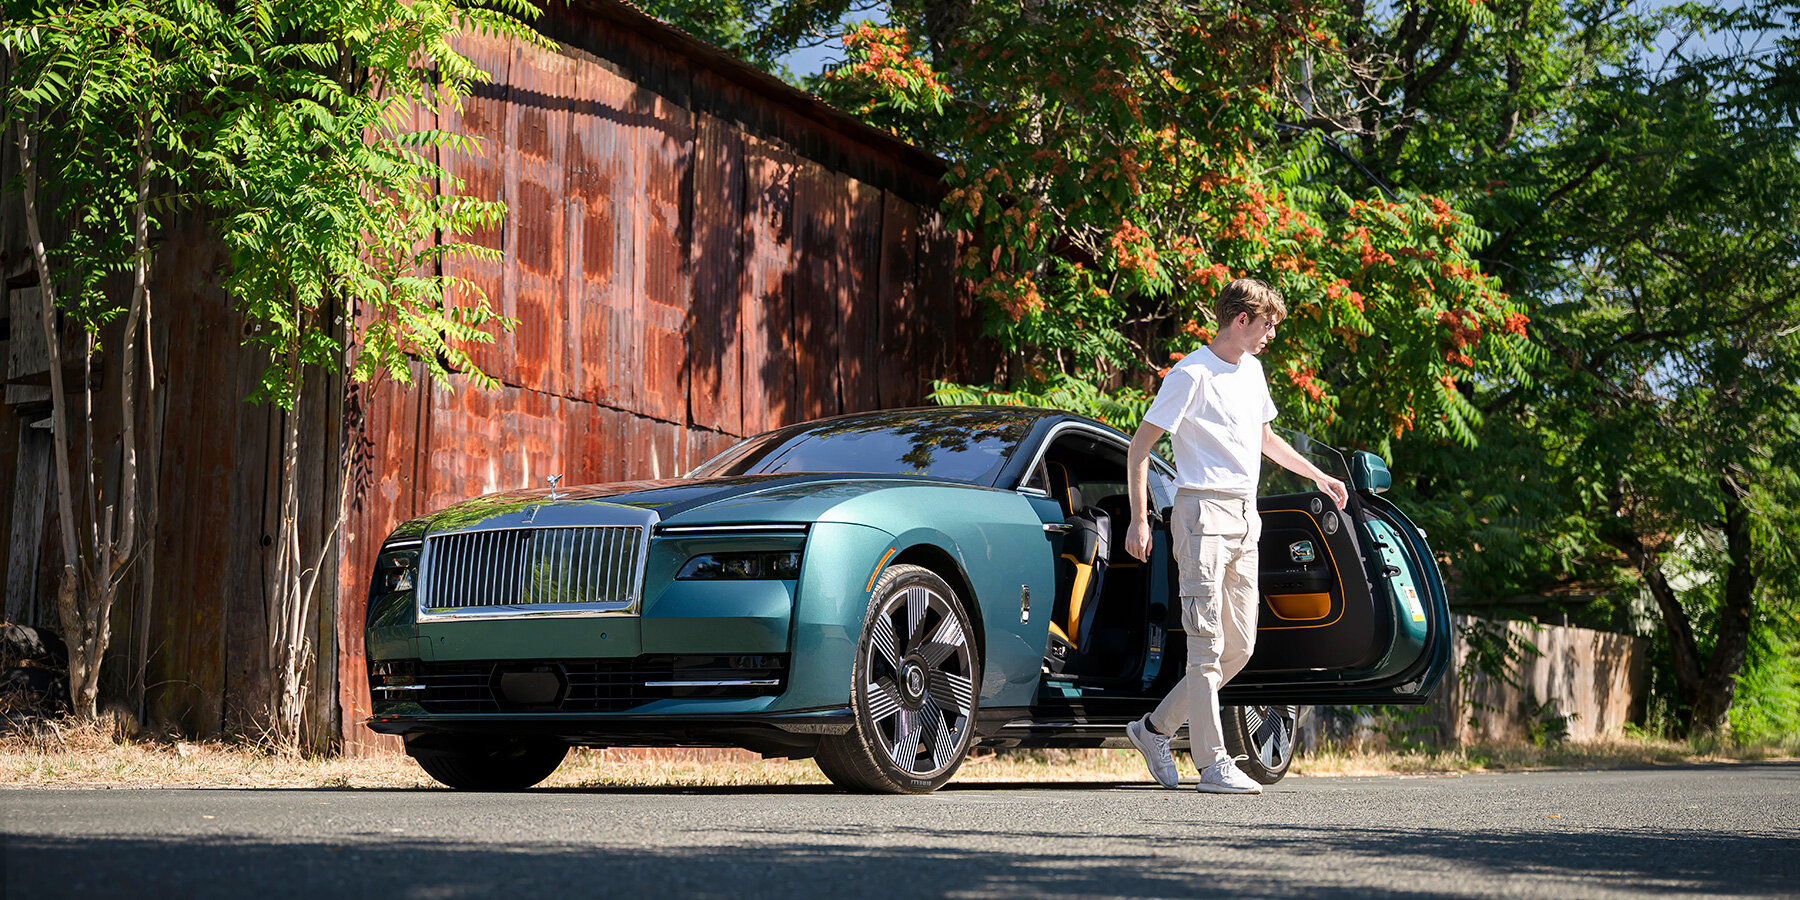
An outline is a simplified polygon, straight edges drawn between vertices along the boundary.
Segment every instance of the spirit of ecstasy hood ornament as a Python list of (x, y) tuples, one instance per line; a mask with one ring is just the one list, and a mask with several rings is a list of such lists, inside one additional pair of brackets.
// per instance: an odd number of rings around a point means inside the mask
[(552, 501), (557, 500), (568, 494), (559, 494), (557, 491), (558, 484), (564, 476), (561, 474), (551, 476), (546, 476), (545, 481), (549, 484), (550, 490), (548, 499)]

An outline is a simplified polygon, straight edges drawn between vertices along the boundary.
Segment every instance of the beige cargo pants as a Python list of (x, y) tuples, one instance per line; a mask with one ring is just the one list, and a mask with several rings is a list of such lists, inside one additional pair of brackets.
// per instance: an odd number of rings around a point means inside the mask
[(1150, 716), (1150, 723), (1160, 734), (1173, 735), (1186, 722), (1196, 764), (1201, 768), (1228, 757), (1222, 736), (1219, 689), (1243, 668), (1254, 650), (1258, 613), (1258, 543), (1262, 527), (1254, 499), (1223, 493), (1183, 489), (1176, 494), (1171, 525), (1171, 547), (1178, 569), (1183, 628), (1187, 637), (1187, 661), (1185, 675)]

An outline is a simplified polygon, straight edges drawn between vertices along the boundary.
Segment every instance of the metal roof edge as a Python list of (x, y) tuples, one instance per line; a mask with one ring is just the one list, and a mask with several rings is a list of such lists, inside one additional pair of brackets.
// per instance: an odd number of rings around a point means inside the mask
[(875, 127), (805, 91), (709, 43), (622, 0), (552, 0), (544, 6), (546, 14), (558, 4), (616, 24), (660, 42), (727, 79), (757, 90), (769, 99), (845, 137), (889, 153), (931, 178), (940, 179), (948, 169), (948, 161)]

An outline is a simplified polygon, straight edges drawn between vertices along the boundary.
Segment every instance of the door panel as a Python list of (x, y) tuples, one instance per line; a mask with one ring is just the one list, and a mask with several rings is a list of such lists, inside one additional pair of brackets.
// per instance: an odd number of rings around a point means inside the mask
[(1272, 673), (1364, 669), (1376, 663), (1387, 649), (1385, 638), (1392, 625), (1383, 605), (1374, 603), (1364, 572), (1352, 520), (1323, 493), (1314, 492), (1266, 497), (1258, 502), (1264, 525), (1259, 545), (1261, 595), (1257, 644), (1246, 673)]

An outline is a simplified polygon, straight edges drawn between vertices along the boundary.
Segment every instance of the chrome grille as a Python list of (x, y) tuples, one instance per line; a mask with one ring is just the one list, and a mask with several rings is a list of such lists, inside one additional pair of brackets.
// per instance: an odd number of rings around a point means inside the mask
[(551, 613), (556, 614), (593, 614), (634, 610), (642, 584), (643, 526), (612, 526), (502, 529), (435, 535), (426, 539), (422, 562), (421, 612), (425, 614), (460, 615)]

